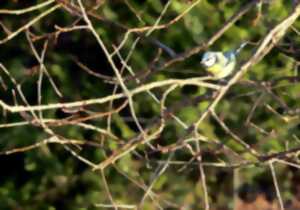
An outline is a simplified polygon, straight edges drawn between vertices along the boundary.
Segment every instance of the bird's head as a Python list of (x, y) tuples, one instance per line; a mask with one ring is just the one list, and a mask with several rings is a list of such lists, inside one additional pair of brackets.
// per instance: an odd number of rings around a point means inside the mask
[(205, 67), (207, 68), (213, 66), (217, 61), (217, 54), (214, 52), (209, 51), (209, 52), (204, 53), (203, 58), (202, 56), (201, 64)]

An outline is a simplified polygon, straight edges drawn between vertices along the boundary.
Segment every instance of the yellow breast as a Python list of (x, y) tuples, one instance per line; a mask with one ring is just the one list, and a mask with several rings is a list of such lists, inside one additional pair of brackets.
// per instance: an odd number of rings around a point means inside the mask
[(229, 63), (230, 64), (223, 66), (225, 65), (219, 65), (221, 64), (217, 63), (216, 64), (212, 66), (207, 68), (207, 71), (212, 74), (214, 78), (220, 79), (226, 77), (232, 73), (234, 69), (235, 65), (235, 62), (233, 62)]

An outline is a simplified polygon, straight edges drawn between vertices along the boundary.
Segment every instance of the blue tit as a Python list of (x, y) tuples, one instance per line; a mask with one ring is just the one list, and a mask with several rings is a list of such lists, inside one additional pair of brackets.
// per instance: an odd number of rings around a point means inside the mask
[(236, 56), (238, 55), (242, 48), (244, 48), (247, 43), (243, 43), (238, 49), (232, 50), (225, 52), (221, 52), (211, 51), (205, 52), (202, 58), (201, 63), (210, 74), (216, 79), (220, 79), (225, 78), (231, 74), (232, 74), (235, 68), (236, 64)]

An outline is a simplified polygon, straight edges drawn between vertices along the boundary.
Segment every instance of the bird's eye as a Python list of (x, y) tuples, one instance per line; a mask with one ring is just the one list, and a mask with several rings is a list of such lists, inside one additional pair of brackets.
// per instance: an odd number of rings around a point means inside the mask
[(207, 57), (209, 58), (205, 59), (204, 63), (203, 61), (204, 65), (209, 66), (211, 66), (215, 64), (216, 58), (214, 57)]

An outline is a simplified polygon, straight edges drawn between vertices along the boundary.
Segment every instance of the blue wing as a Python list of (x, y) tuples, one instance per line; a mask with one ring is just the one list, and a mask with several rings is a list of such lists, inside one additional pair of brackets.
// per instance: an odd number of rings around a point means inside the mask
[(224, 55), (227, 59), (227, 61), (225, 65), (227, 65), (232, 62), (236, 60), (236, 55), (235, 50), (230, 50), (232, 51), (228, 51), (224, 53)]

